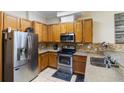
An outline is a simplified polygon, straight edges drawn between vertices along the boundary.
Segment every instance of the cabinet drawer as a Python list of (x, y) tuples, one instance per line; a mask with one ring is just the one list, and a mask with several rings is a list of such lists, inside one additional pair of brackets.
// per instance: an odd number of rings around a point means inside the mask
[(87, 56), (74, 56), (73, 59), (74, 62), (86, 62), (87, 58)]

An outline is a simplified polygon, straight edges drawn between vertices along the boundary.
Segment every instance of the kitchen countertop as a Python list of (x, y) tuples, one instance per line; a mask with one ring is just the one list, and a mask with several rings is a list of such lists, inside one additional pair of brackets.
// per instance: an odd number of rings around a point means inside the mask
[(124, 52), (116, 51), (105, 51), (104, 54), (107, 55), (111, 56), (111, 57), (117, 61), (120, 65), (124, 66)]
[(95, 54), (83, 52), (77, 52), (73, 55), (78, 55), (87, 56), (86, 68), (85, 73), (85, 77), (84, 81), (87, 82), (123, 82), (124, 80), (124, 69), (120, 68), (116, 68), (112, 67), (113, 68), (107, 68), (94, 66), (90, 64), (90, 57), (96, 57), (103, 58), (104, 56), (105, 55)]
[(42, 49), (44, 50), (40, 50), (39, 49), (38, 54), (41, 54), (47, 52), (56, 52), (60, 50), (48, 49)]
[[(87, 82), (122, 82), (124, 81), (124, 68), (122, 67), (123, 69), (117, 68), (113, 68), (115, 67), (111, 68), (107, 68), (94, 66), (90, 64), (90, 57), (99, 57), (101, 58), (102, 57), (103, 59), (104, 55), (96, 54), (89, 53), (85, 52), (79, 52), (79, 51), (73, 54), (76, 55), (87, 56), (86, 68), (85, 73), (85, 77), (84, 81)], [(47, 52), (57, 52), (58, 50), (49, 49), (45, 49), (40, 51), (39, 50), (39, 54)], [(113, 54), (115, 53), (111, 53), (111, 55)], [(105, 53), (108, 54), (108, 52)]]
[(119, 82), (124, 81), (124, 74), (122, 70), (122, 72), (118, 69), (120, 68), (113, 68), (115, 67), (111, 68), (107, 68), (94, 66), (90, 64), (90, 57), (97, 57), (95, 56), (99, 57), (103, 57), (100, 55), (89, 54), (87, 60), (86, 68), (85, 79), (86, 82)]

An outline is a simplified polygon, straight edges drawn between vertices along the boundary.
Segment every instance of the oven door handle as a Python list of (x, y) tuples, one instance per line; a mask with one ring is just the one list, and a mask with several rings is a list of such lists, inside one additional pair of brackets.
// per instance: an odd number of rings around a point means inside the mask
[(63, 54), (59, 54), (59, 56), (61, 56), (72, 57), (72, 55)]

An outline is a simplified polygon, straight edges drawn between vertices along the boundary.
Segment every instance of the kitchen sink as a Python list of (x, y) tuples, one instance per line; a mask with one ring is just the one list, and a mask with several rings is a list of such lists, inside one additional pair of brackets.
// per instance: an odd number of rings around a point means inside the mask
[(92, 57), (90, 59), (90, 63), (95, 66), (102, 67), (106, 67), (107, 65), (105, 59), (105, 58)]

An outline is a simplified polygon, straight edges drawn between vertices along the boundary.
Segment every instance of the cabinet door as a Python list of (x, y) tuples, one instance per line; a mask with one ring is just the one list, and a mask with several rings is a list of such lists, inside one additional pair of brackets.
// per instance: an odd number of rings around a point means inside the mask
[(66, 28), (66, 23), (61, 23), (60, 27), (61, 31), (61, 33), (66, 33), (67, 29)]
[(48, 33), (48, 41), (51, 42), (53, 41), (53, 30), (52, 25), (48, 25), (47, 27)]
[(42, 28), (41, 30), (41, 24), (37, 22), (33, 22), (33, 27), (36, 34), (38, 34), (38, 42), (41, 42), (41, 32)]
[(4, 15), (4, 21), (3, 19), (4, 23), (3, 21), (4, 25), (4, 29), (9, 28), (7, 27), (11, 27), (12, 31), (13, 30), (19, 29), (19, 18), (5, 14)]
[(82, 42), (82, 38), (83, 34), (82, 32), (83, 26), (82, 21), (78, 21), (74, 23), (75, 31), (74, 29), (75, 35), (75, 41), (78, 42)]
[(92, 41), (93, 35), (92, 37), (93, 29), (93, 20), (91, 19), (87, 19), (83, 21), (83, 42), (86, 43), (91, 43)]
[(42, 71), (45, 67), (45, 55), (43, 54), (41, 54), (40, 63), (40, 68)]
[(38, 58), (38, 68), (40, 72), (41, 70), (41, 55), (39, 53)]
[(66, 23), (66, 32), (70, 33), (68, 32), (74, 32), (74, 24), (72, 23)]
[(73, 67), (74, 73), (79, 74), (85, 74), (85, 68), (86, 64), (87, 63), (83, 62), (74, 61), (73, 63)]
[(44, 69), (43, 68), (44, 56), (42, 53), (40, 56), (40, 64), (39, 62), (40, 67), (40, 71)]
[(44, 56), (44, 67), (45, 69), (48, 65), (48, 55), (49, 57), (48, 53), (45, 53)]
[(73, 58), (73, 69), (74, 73), (79, 74), (85, 74), (85, 69), (87, 57), (85, 56), (79, 56), (75, 55)]
[(54, 53), (50, 52), (49, 55), (49, 66), (55, 68), (57, 68), (57, 53)]
[(61, 32), (60, 28), (60, 24), (57, 24), (56, 27), (56, 42), (60, 42), (60, 30)]
[(43, 24), (42, 25), (42, 40), (43, 42), (47, 42), (48, 41), (47, 38), (47, 26)]
[(20, 27), (21, 31), (25, 32), (26, 28), (31, 27), (32, 27), (32, 21), (25, 19), (21, 19), (20, 23)]
[(60, 24), (54, 24), (53, 27), (53, 36), (54, 42), (60, 42)]

